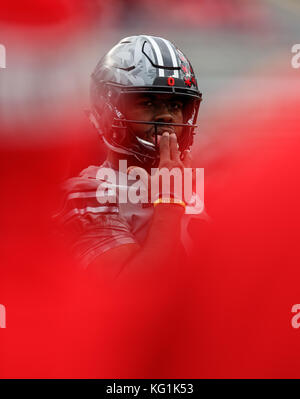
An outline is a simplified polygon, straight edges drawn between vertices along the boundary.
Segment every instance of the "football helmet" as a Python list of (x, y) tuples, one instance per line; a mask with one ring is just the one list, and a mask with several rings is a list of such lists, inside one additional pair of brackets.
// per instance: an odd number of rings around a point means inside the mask
[[(144, 35), (125, 37), (100, 60), (91, 76), (90, 96), (91, 100), (91, 109), (89, 113), (89, 118), (96, 128), (102, 140), (109, 149), (119, 153), (133, 156), (142, 164), (150, 166), (157, 165), (159, 158), (157, 135), (158, 126), (181, 126), (183, 130), (178, 142), (181, 154), (192, 145), (200, 103), (202, 99), (202, 93), (200, 93), (192, 66), (184, 54), (173, 44), (169, 41), (160, 37)], [(170, 94), (184, 99), (183, 124), (134, 120), (128, 120), (122, 111), (121, 102), (126, 102), (126, 98), (133, 94)], [(155, 143), (138, 137), (128, 125), (136, 124), (145, 124), (154, 126)], [(125, 139), (129, 134), (130, 140)]]

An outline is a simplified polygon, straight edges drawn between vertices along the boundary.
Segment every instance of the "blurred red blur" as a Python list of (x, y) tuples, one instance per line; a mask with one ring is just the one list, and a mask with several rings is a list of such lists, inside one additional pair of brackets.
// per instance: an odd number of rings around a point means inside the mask
[[(143, 10), (152, 9), (151, 18), (143, 16), (150, 26), (160, 25), (155, 18), (160, 9), (155, 2), (130, 2), (131, 8), (126, 14), (126, 2), (118, 2), (120, 9), (118, 13), (100, 2), (32, 1), (16, 9), (13, 2), (3, 6), (0, 18), (7, 40), (7, 69), (0, 70), (0, 122), (1, 224), (0, 303), (5, 305), (7, 313), (7, 329), (0, 329), (0, 378), (300, 378), (299, 331), (291, 326), (291, 307), (300, 301), (298, 285), (299, 270), (299, 128), (300, 124), (298, 83), (300, 72), (290, 67), (290, 40), (297, 41), (292, 32), (286, 31), (287, 43), (278, 44), (272, 22), (269, 18), (265, 26), (262, 21), (271, 11), (264, 1), (256, 7), (257, 2), (225, 2), (208, 1), (198, 2), (191, 1), (167, 8), (173, 16), (168, 22), (171, 37), (182, 10), (194, 20), (193, 31), (184, 33), (192, 43), (188, 50), (194, 53), (204, 95), (200, 116), (200, 131), (193, 152), (196, 167), (205, 167), (205, 203), (211, 222), (195, 222), (190, 226), (195, 245), (188, 264), (183, 265), (179, 276), (160, 273), (145, 284), (134, 280), (128, 286), (112, 287), (78, 270), (54, 228), (51, 217), (60, 202), (59, 184), (68, 176), (74, 175), (90, 164), (100, 164), (106, 154), (85, 118), (83, 111), (88, 89), (88, 76), (101, 51), (116, 40), (137, 29), (121, 24), (126, 20), (128, 24)], [(110, 15), (115, 31), (103, 27), (103, 15)], [(265, 30), (264, 36), (252, 36), (255, 24)], [(236, 23), (235, 6), (239, 7), (241, 19)], [(40, 37), (47, 38), (41, 50)], [(156, 34), (168, 37), (168, 31)], [(186, 30), (186, 19), (180, 27)], [(175, 40), (183, 40), (179, 32)]]
[(88, 1), (80, 0), (75, 1), (69, 0), (25, 0), (21, 2), (17, 1), (5, 2), (1, 5), (1, 13), (0, 20), (6, 24), (19, 25), (23, 27), (23, 29), (32, 25), (39, 27), (58, 24), (74, 19), (89, 20), (93, 19), (93, 15), (99, 16), (99, 11), (101, 11), (101, 4), (102, 0), (86, 0)]

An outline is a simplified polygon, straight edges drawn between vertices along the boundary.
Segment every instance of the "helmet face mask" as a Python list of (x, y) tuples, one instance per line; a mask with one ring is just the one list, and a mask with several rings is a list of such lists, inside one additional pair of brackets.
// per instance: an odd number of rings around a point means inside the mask
[[(135, 157), (140, 164), (151, 166), (156, 166), (159, 159), (159, 153), (157, 136), (162, 133), (162, 129), (182, 131), (178, 137), (179, 149), (182, 153), (192, 145), (195, 126), (202, 95), (199, 91), (193, 70), (188, 60), (173, 44), (162, 38), (141, 35), (124, 39), (105, 56), (101, 59), (92, 75), (91, 92), (91, 98), (92, 106), (90, 118), (107, 147), (113, 151)], [(182, 119), (178, 121), (174, 117), (168, 122), (162, 118), (128, 119), (126, 113), (126, 108), (134, 105), (133, 99), (142, 96), (161, 101), (166, 97), (170, 103), (178, 101), (182, 102)], [(153, 133), (154, 141), (145, 136), (138, 134), (143, 131)]]

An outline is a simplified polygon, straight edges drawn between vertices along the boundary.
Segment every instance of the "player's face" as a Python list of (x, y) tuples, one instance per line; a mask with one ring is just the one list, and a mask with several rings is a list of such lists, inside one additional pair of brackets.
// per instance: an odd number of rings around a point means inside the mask
[[(179, 123), (183, 123), (183, 113), (184, 101), (180, 97), (169, 94), (138, 94), (128, 96), (126, 103), (124, 106), (124, 112), (127, 119), (134, 120), (152, 122)], [(140, 124), (130, 123), (129, 126), (132, 131), (139, 137), (151, 142), (155, 143), (155, 134), (154, 136), (155, 129), (154, 125)], [(157, 129), (158, 135), (162, 135), (164, 131), (174, 132), (179, 140), (183, 130), (182, 126), (158, 126)]]

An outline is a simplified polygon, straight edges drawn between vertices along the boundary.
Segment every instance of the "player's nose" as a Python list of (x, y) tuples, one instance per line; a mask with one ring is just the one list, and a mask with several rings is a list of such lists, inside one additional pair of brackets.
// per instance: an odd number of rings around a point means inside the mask
[(166, 106), (165, 108), (160, 110), (156, 115), (154, 119), (155, 122), (159, 122), (170, 123), (174, 122), (173, 117), (167, 109)]

